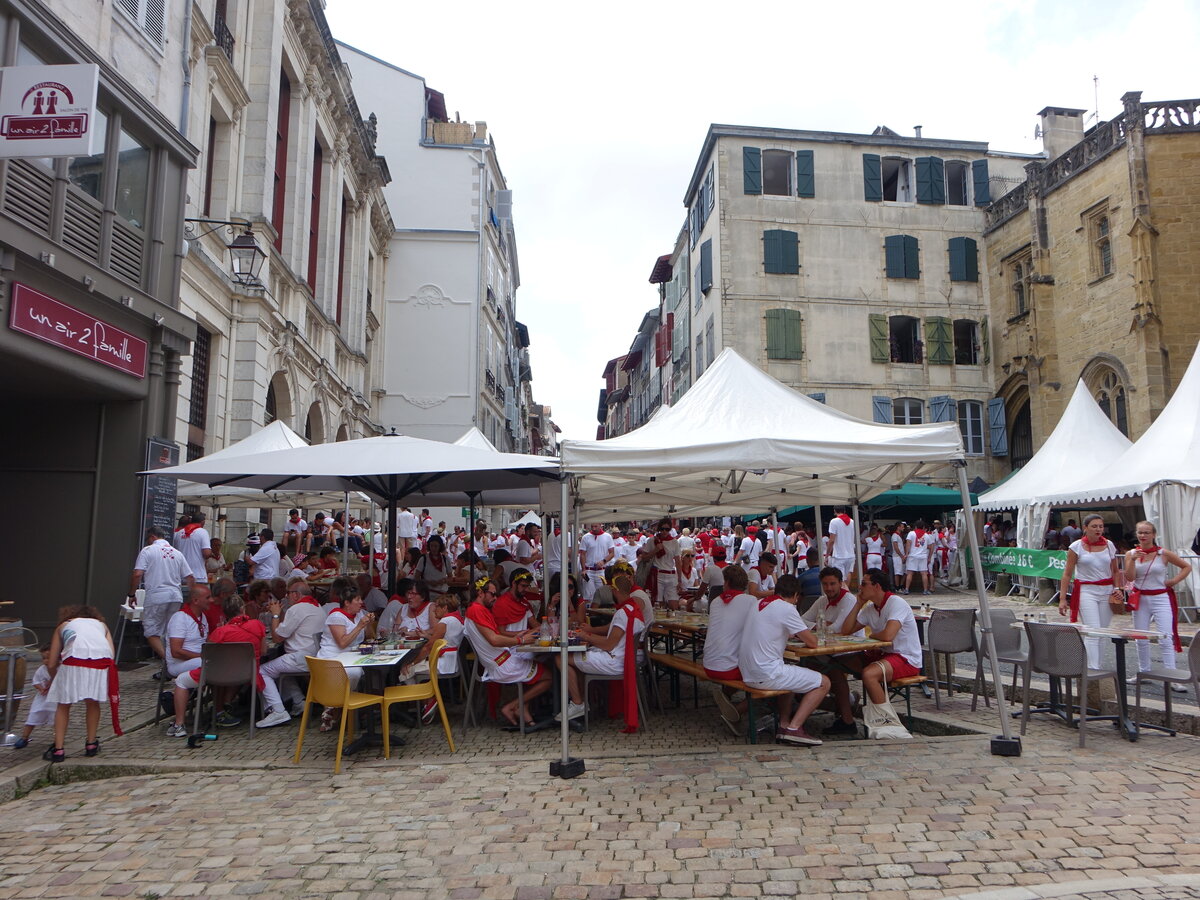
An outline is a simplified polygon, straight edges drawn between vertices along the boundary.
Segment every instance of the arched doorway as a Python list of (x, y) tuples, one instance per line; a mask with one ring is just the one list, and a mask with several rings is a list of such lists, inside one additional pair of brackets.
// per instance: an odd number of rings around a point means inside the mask
[(1020, 402), (1013, 417), (1010, 432), (1009, 452), (1011, 466), (1015, 470), (1027, 464), (1033, 455), (1033, 446), (1030, 403), (1027, 394)]
[(349, 440), (348, 426), (344, 423), (339, 426), (336, 438), (336, 442), (343, 442)]
[(325, 442), (324, 418), (319, 402), (314, 402), (310, 407), (306, 417), (304, 437), (309, 444), (319, 444)]
[(279, 420), (290, 427), (291, 411), (291, 394), (285, 373), (281, 371), (274, 374), (268, 385), (264, 406), (263, 425), (268, 425), (274, 421)]

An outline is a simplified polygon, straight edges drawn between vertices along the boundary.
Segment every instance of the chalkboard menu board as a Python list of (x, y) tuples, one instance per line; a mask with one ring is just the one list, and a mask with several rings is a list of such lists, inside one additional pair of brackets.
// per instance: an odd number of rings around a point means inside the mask
[[(143, 477), (142, 534), (153, 525), (161, 528), (168, 537), (173, 533), (176, 520), (177, 488), (177, 478), (148, 475)], [(147, 442), (147, 452), (145, 466), (146, 470), (176, 466), (179, 461), (179, 447), (176, 443), (150, 437)]]

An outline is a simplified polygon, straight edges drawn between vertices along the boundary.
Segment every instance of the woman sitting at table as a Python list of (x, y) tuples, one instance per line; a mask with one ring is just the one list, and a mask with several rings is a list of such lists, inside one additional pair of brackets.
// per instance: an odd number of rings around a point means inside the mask
[[(438, 678), (445, 678), (458, 675), (458, 650), (464, 629), (465, 617), (459, 609), (459, 600), (454, 594), (445, 594), (433, 600), (430, 629), (421, 633), (426, 640), (413, 664), (404, 667), (401, 677), (405, 682), (424, 681), (430, 677), (428, 658), (434, 644), (439, 640), (445, 640), (447, 645), (443, 650), (438, 660)], [(436, 699), (430, 698), (423, 706), (421, 712), (423, 722), (431, 722), (436, 711)]]
[[(728, 564), (725, 548), (717, 546), (712, 550), (712, 563), (705, 568), (702, 577), (702, 586), (708, 602), (721, 594), (724, 589), (724, 576), (723, 571)], [(698, 601), (692, 604), (691, 609), (695, 612), (707, 612), (708, 606)]]
[(258, 619), (261, 614), (266, 611), (272, 597), (270, 590), (270, 582), (261, 579), (252, 582), (246, 590), (244, 611), (245, 615), (252, 619)]
[[(635, 588), (632, 575), (623, 571), (614, 576), (611, 585), (618, 606), (607, 628), (581, 627), (577, 633), (581, 642), (590, 647), (584, 654), (569, 655), (568, 682), (569, 701), (567, 715), (570, 720), (586, 714), (586, 700), (582, 693), (581, 673), (623, 677), (625, 732), (630, 733), (639, 728), (636, 687), (638, 642), (652, 610), (651, 600), (645, 591)], [(561, 655), (555, 655), (555, 663), (561, 667)], [(633, 638), (632, 644), (626, 637), (631, 634)]]
[[(402, 558), (398, 555), (397, 564), (397, 574), (399, 578), (416, 579), (416, 571), (422, 557), (420, 549), (416, 547), (411, 547), (404, 551)], [(402, 553), (398, 548), (397, 553)]]
[(319, 579), (337, 575), (340, 567), (337, 549), (331, 545), (326, 545), (321, 549), (317, 563), (318, 569), (314, 577)]
[(498, 596), (492, 608), (493, 617), (502, 630), (510, 632), (519, 632), (530, 628), (537, 618), (534, 608), (528, 595), (528, 590), (533, 582), (533, 577), (529, 571), (523, 568), (513, 571), (509, 587)]
[[(1104, 520), (1099, 514), (1091, 514), (1083, 519), (1084, 537), (1070, 545), (1060, 586), (1060, 615), (1070, 614), (1070, 621), (1075, 622), (1081, 619), (1086, 626), (1106, 627), (1110, 624), (1113, 614), (1109, 601), (1122, 596), (1121, 585), (1124, 574), (1119, 564), (1117, 551), (1113, 543), (1104, 537)], [(1100, 667), (1099, 636), (1084, 637), (1089, 668), (1096, 669)], [(1074, 576), (1073, 591), (1067, 591)]]
[[(342, 652), (353, 649), (363, 636), (374, 617), (363, 610), (363, 599), (352, 581), (340, 579), (330, 590), (330, 597), (338, 602), (338, 607), (328, 613), (317, 654), (320, 659), (334, 659)], [(320, 731), (330, 731), (336, 723), (336, 709), (326, 709), (322, 716)], [(361, 667), (347, 667), (345, 671), (352, 691), (356, 688), (363, 671)]]
[(489, 570), (480, 557), (472, 550), (465, 550), (457, 556), (454, 576), (458, 579), (464, 579), (470, 582), (488, 578), (490, 574)]
[(695, 549), (685, 550), (681, 553), (679, 568), (677, 574), (677, 601), (667, 604), (673, 609), (685, 608), (691, 612), (694, 603), (700, 592), (700, 573), (696, 565), (696, 554)]
[(430, 536), (426, 544), (426, 553), (420, 558), (413, 576), (417, 582), (425, 585), (431, 597), (435, 600), (447, 592), (452, 560), (444, 553), (444, 538), (435, 534)]
[[(400, 631), (405, 637), (412, 638), (419, 637), (421, 633), (429, 630), (431, 622), (431, 601), (428, 587), (406, 577), (397, 583), (397, 593), (390, 601), (384, 612), (385, 618), (398, 598), (403, 603), (395, 610), (389, 631), (393, 632)], [(381, 631), (384, 623), (381, 619)]]
[[(1148, 521), (1139, 521), (1134, 529), (1138, 545), (1125, 554), (1124, 571), (1126, 581), (1136, 593), (1137, 598), (1132, 614), (1135, 629), (1148, 630), (1152, 619), (1163, 637), (1160, 643), (1163, 668), (1176, 668), (1176, 652), (1182, 649), (1178, 629), (1178, 608), (1174, 588), (1191, 574), (1191, 567), (1174, 552), (1157, 546), (1155, 526)], [(1136, 640), (1139, 672), (1149, 672), (1151, 667), (1149, 640)], [(1181, 684), (1169, 684), (1170, 690), (1184, 694), (1187, 688)], [(1170, 577), (1170, 565), (1180, 570), (1174, 577)], [(1136, 684), (1137, 675), (1127, 680)]]
[[(569, 612), (568, 625), (569, 629), (577, 629), (588, 624), (587, 613), (587, 605), (578, 588), (576, 578), (572, 575), (567, 575), (568, 591), (568, 608)], [(560, 582), (557, 576), (550, 585), (551, 595), (549, 606), (546, 612), (548, 616), (559, 616), (561, 604)]]

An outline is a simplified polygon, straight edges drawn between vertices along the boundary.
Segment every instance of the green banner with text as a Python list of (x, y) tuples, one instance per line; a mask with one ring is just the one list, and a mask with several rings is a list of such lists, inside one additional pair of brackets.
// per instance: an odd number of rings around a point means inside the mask
[[(1056, 580), (1060, 580), (1065, 569), (1066, 551), (1041, 550), (1007, 547), (984, 547), (980, 549), (983, 570)], [(970, 563), (970, 551), (967, 547), (968, 561)]]

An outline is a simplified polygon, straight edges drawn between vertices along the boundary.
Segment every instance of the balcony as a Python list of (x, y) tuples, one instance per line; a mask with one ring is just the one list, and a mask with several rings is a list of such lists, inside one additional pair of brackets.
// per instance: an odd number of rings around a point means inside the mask
[(445, 122), (429, 120), (426, 123), (426, 138), (425, 143), (430, 144), (456, 146), (487, 143), (487, 124), (483, 121), (478, 121), (474, 123), (464, 122)]
[(218, 4), (214, 17), (213, 30), (215, 43), (231, 63), (233, 62), (233, 53), (235, 42), (234, 38), (228, 27), (223, 4)]

